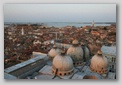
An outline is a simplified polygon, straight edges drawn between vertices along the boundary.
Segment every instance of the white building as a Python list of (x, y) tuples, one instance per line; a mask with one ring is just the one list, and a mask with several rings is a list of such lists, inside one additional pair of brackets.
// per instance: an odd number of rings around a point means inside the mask
[(112, 70), (115, 71), (116, 67), (116, 46), (102, 46), (101, 51), (102, 49), (102, 53), (105, 57), (106, 55), (106, 57), (108, 60), (109, 65)]

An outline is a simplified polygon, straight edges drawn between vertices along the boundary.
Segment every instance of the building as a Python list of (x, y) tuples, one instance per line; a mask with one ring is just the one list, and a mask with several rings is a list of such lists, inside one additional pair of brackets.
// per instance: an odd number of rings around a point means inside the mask
[(115, 45), (113, 46), (102, 46), (101, 50), (102, 50), (103, 55), (106, 56), (106, 57), (108, 60), (109, 65), (111, 73), (112, 72), (116, 72), (116, 46)]
[(82, 65), (84, 61), (83, 58), (83, 50), (79, 45), (79, 44), (78, 40), (73, 40), (72, 45), (67, 51), (67, 55), (68, 55), (72, 58), (74, 66), (75, 65)]
[[(100, 59), (103, 58), (96, 55), (90, 59), (86, 62), (82, 62), (84, 63), (81, 65), (73, 65), (73, 61), (71, 57), (68, 55), (66, 55), (65, 51), (62, 51), (61, 49), (61, 54), (57, 55), (54, 57), (53, 61), (50, 61), (49, 56), (47, 54), (39, 53), (34, 52), (33, 55), (35, 57), (28, 60), (19, 64), (13, 66), (5, 69), (4, 71), (5, 79), (115, 79), (116, 74), (114, 73), (116, 72), (110, 72), (108, 67), (107, 69), (107, 67), (109, 63), (106, 63), (106, 61)], [(106, 69), (106, 70), (103, 68), (100, 73), (100, 71), (98, 71), (94, 70), (97, 69), (102, 68), (100, 67), (104, 65)], [(97, 65), (97, 64), (100, 66), (94, 69), (90, 67), (93, 66)], [(104, 64), (103, 65), (98, 63), (100, 62)], [(98, 53), (98, 55), (101, 55), (101, 53)], [(95, 65), (93, 65), (94, 63)]]

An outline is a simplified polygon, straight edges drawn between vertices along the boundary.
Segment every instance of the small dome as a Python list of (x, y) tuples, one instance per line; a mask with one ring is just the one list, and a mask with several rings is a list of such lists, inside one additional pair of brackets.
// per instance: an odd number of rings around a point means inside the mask
[(79, 46), (76, 47), (72, 46), (67, 50), (67, 55), (68, 53), (69, 57), (70, 55), (73, 61), (73, 64), (76, 65), (82, 65), (83, 63), (83, 51), (81, 47)]
[(98, 50), (97, 54), (102, 55), (102, 51), (100, 50)]
[(68, 75), (72, 73), (73, 73), (74, 69), (73, 63), (72, 59), (68, 56), (59, 54), (60, 55), (58, 55), (53, 59), (52, 68), (52, 72), (57, 75), (60, 76)]
[(107, 68), (108, 62), (106, 57), (102, 55), (102, 52), (100, 51), (98, 51), (97, 54), (92, 57), (90, 67), (91, 70), (100, 74), (107, 73)]
[(76, 40), (73, 40), (72, 44), (79, 44), (78, 40), (74, 39)]
[(54, 45), (53, 44), (53, 48), (56, 48), (58, 46)]
[(52, 60), (56, 55), (60, 54), (60, 49), (56, 49), (52, 48), (48, 53), (48, 55)]

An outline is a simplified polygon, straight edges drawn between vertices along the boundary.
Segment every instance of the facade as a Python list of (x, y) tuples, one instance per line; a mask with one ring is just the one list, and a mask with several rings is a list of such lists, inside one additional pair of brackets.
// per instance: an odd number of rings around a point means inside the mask
[(109, 65), (110, 69), (110, 71), (115, 72), (116, 70), (116, 46), (102, 46), (101, 50), (102, 50), (103, 55), (106, 56), (106, 57), (108, 60)]

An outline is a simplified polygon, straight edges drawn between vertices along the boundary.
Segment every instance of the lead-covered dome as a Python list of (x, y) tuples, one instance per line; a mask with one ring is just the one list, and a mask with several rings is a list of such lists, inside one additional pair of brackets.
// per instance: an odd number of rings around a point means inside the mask
[(83, 51), (81, 47), (80, 45), (79, 47), (79, 42), (76, 40), (75, 40), (71, 43), (73, 44), (67, 51), (67, 55), (68, 55), (72, 58), (74, 66), (75, 65), (82, 65), (84, 60), (83, 59)]
[(61, 51), (61, 54), (57, 55), (53, 60), (52, 65), (52, 72), (57, 75), (60, 76), (69, 75), (73, 73), (74, 69), (73, 62), (71, 58), (69, 57), (71, 56), (66, 56), (64, 51)]
[(99, 50), (96, 55), (93, 56), (91, 60), (90, 68), (91, 70), (100, 74), (102, 74), (107, 73), (108, 69), (107, 68), (108, 62), (106, 57), (101, 54), (103, 53)]
[(84, 44), (86, 43), (81, 42), (81, 46), (83, 50), (83, 58), (86, 63), (87, 59), (88, 61), (90, 57), (90, 52), (88, 47), (86, 47), (88, 46)]
[(52, 49), (48, 52), (48, 55), (52, 60), (56, 55), (60, 54), (60, 48), (59, 50), (55, 44)]

